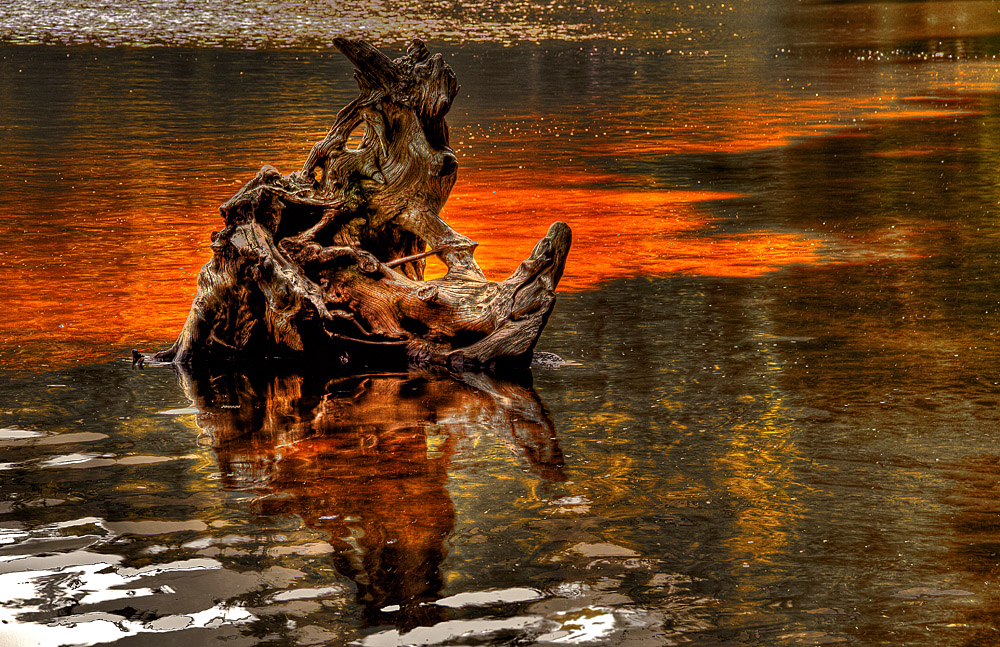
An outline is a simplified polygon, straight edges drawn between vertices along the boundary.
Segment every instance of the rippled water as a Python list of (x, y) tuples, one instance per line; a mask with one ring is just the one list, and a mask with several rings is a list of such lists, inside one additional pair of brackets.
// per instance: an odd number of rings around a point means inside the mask
[[(1000, 452), (1000, 279), (1000, 95), (997, 91), (1000, 18), (994, 2), (672, 4), (639, 1), (589, 5), (511, 2), (444, 4), (10, 2), (0, 8), (0, 287), (5, 296), (0, 337), (0, 645), (503, 645), (550, 644), (755, 646), (844, 645), (986, 646), (1000, 643)], [(349, 68), (328, 45), (344, 32), (367, 35), (398, 51), (410, 35), (426, 36), (456, 70), (462, 89), (449, 118), (461, 172), (445, 213), (456, 229), (480, 241), (477, 257), (490, 276), (509, 274), (553, 219), (571, 223), (575, 240), (555, 312), (539, 345), (574, 364), (511, 379), (425, 374), (335, 376), (318, 365), (283, 373), (179, 374), (169, 367), (130, 368), (128, 349), (166, 347), (183, 323), (220, 205), (264, 163), (295, 169), (355, 91)]]

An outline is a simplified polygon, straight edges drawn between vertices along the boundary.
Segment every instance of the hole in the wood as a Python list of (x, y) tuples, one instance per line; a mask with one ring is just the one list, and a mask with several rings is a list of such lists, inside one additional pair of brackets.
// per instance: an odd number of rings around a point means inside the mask
[(439, 175), (441, 177), (446, 177), (455, 173), (458, 167), (457, 158), (453, 155), (449, 154), (444, 157)]
[(425, 280), (443, 277), (447, 272), (448, 268), (438, 256), (434, 255), (425, 259), (426, 263), (424, 275)]
[(361, 149), (367, 130), (365, 123), (359, 123), (351, 132), (347, 139), (346, 146), (348, 150), (356, 151)]
[(407, 317), (400, 317), (400, 326), (405, 330), (419, 336), (425, 336), (429, 331), (428, 325), (418, 320)]
[(318, 223), (322, 216), (322, 211), (318, 209), (310, 207), (287, 207), (283, 212), (274, 235), (274, 240), (279, 241), (284, 238), (298, 235)]

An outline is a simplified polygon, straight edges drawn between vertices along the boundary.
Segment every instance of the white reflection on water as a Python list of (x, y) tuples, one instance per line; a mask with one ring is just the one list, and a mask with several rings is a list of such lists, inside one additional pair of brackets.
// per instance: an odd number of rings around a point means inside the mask
[(17, 440), (40, 437), (44, 435), (40, 432), (10, 428), (2, 428), (0, 431), (0, 441), (9, 440)]
[[(173, 522), (161, 521), (114, 523), (93, 516), (41, 527), (28, 532), (13, 528), (3, 528), (0, 543), (6, 546), (0, 554), (0, 645), (88, 645), (109, 642), (144, 633), (160, 633), (195, 628), (218, 628), (225, 624), (240, 624), (257, 618), (239, 605), (215, 600), (204, 576), (211, 572), (225, 573), (220, 561), (208, 558), (185, 559), (133, 568), (120, 566), (125, 559), (119, 555), (97, 552), (101, 547), (120, 538), (124, 534), (157, 534), (204, 526), (199, 522)], [(127, 608), (137, 606), (138, 599), (147, 599), (139, 607), (164, 610), (162, 615), (127, 617), (114, 607), (102, 608), (103, 603), (128, 600)], [(97, 528), (98, 534), (62, 535), (61, 531), (75, 527)], [(173, 587), (161, 581), (168, 574)], [(186, 588), (181, 597), (174, 585)]]
[[(543, 615), (523, 615), (506, 618), (491, 617), (444, 621), (429, 627), (419, 627), (407, 632), (388, 630), (369, 635), (358, 643), (364, 647), (395, 647), (425, 645), (453, 645), (476, 644), (484, 641), (501, 640), (506, 636), (517, 635), (521, 640), (530, 639), (532, 644), (595, 644), (625, 646), (672, 645), (687, 642), (681, 634), (687, 627), (665, 630), (663, 617), (647, 610), (603, 607), (584, 607)], [(667, 635), (675, 634), (677, 641)]]
[[(166, 572), (197, 571), (223, 568), (219, 562), (207, 559), (191, 560), (157, 565), (153, 568), (135, 569), (115, 568), (123, 559), (118, 556), (82, 551), (76, 551), (43, 558), (28, 558), (20, 566), (24, 569), (3, 573), (0, 577), (0, 642), (5, 645), (37, 644), (54, 645), (89, 645), (117, 640), (132, 635), (151, 632), (164, 632), (195, 628), (215, 628), (227, 623), (242, 623), (256, 618), (243, 608), (222, 603), (205, 608), (159, 617), (151, 621), (133, 620), (114, 613), (92, 612), (65, 615), (43, 622), (24, 621), (23, 616), (39, 613), (49, 616), (54, 605), (68, 608), (124, 599), (133, 600), (141, 597), (174, 595), (177, 591), (166, 585), (156, 587), (136, 586), (149, 578)], [(38, 561), (43, 559), (50, 567), (44, 568)]]
[(504, 603), (511, 603), (535, 600), (542, 598), (543, 594), (536, 589), (520, 587), (508, 588), (510, 589), (466, 592), (439, 599), (434, 602), (435, 605), (456, 608)]
[(360, 644), (366, 647), (398, 647), (404, 645), (437, 645), (448, 644), (460, 638), (468, 640), (482, 639), (496, 634), (516, 632), (520, 634), (538, 630), (549, 626), (545, 618), (538, 616), (519, 616), (511, 618), (496, 619), (454, 620), (442, 622), (430, 627), (419, 627), (403, 634), (396, 630), (383, 631), (366, 637)]
[(306, 600), (319, 598), (334, 594), (342, 594), (344, 591), (343, 587), (335, 586), (324, 587), (302, 588), (280, 591), (272, 595), (270, 599), (275, 602), (284, 602), (296, 600)]
[(258, 0), (239, 2), (215, 0), (193, 3), (162, 0), (151, 2), (122, 2), (46, 0), (13, 0), (0, 10), (0, 40), (18, 44), (42, 43), (156, 46), (233, 46), (257, 48), (303, 47), (330, 48), (334, 37), (345, 34), (399, 41), (412, 36), (438, 40), (499, 42), (556, 40), (621, 39), (632, 34), (616, 16), (623, 9), (632, 14), (631, 4), (618, 2), (615, 11), (603, 3), (552, 3), (523, 0), (480, 0), (476, 2), (381, 2), (370, 0), (349, 3)]
[(574, 613), (560, 614), (561, 625), (559, 630), (539, 637), (540, 642), (575, 643), (587, 642), (605, 639), (614, 632), (616, 624), (615, 614), (609, 609), (587, 609)]

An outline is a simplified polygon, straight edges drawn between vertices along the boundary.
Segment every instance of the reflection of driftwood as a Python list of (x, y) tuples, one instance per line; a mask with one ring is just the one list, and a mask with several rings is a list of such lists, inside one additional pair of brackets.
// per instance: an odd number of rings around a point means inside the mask
[[(432, 56), (418, 40), (395, 62), (363, 40), (336, 39), (336, 46), (356, 65), (360, 95), (340, 112), (325, 139), (316, 144), (301, 170), (284, 177), (268, 166), (221, 207), (226, 227), (213, 236), (213, 257), (198, 277), (199, 292), (176, 344), (156, 357), (188, 365), (212, 359), (252, 359), (277, 356), (309, 357), (356, 367), (372, 366), (441, 365), (456, 371), (526, 366), (554, 304), (554, 294), (570, 245), (570, 228), (557, 222), (510, 278), (499, 283), (487, 281), (472, 255), (477, 244), (452, 229), (439, 215), (457, 177), (457, 158), (450, 147), (445, 116), (458, 89), (454, 73), (439, 54)], [(424, 256), (436, 253), (448, 268), (445, 278), (423, 281)], [(358, 148), (348, 148), (348, 139), (357, 128), (364, 131)]]
[[(444, 541), (454, 528), (454, 509), (446, 487), (448, 462), (473, 428), (480, 426), (495, 434), (530, 468), (547, 479), (562, 480), (562, 457), (551, 421), (533, 389), (480, 375), (466, 375), (459, 380), (444, 376), (382, 375), (327, 379), (300, 375), (270, 376), (225, 375), (195, 378), (182, 372), (186, 390), (198, 407), (198, 424), (211, 434), (225, 485), (275, 495), (263, 498), (258, 506), (262, 514), (297, 514), (308, 526), (328, 533), (337, 569), (357, 583), (359, 600), (372, 624), (390, 621), (403, 628), (433, 621), (441, 609), (419, 604), (437, 598), (442, 584), (440, 565), (445, 556)], [(401, 609), (389, 618), (380, 610), (391, 604)]]

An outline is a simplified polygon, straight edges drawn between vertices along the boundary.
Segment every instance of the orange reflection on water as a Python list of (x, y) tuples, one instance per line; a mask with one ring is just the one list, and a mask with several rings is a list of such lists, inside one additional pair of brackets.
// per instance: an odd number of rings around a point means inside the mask
[(127, 217), (95, 219), (84, 229), (72, 220), (57, 231), (40, 232), (30, 243), (0, 251), (0, 289), (7, 296), (5, 317), (0, 318), (0, 360), (7, 367), (44, 364), (55, 366), (75, 361), (92, 361), (101, 355), (95, 344), (118, 346), (172, 338), (182, 325), (196, 290), (194, 276), (211, 255), (208, 246), (210, 232), (220, 221), (207, 218), (190, 218), (181, 213), (144, 211)]
[(334, 568), (354, 582), (366, 620), (374, 624), (392, 623), (409, 628), (438, 621), (444, 609), (426, 603), (440, 597), (446, 540), (454, 529), (456, 513), (447, 484), (452, 458), (457, 454), (487, 455), (487, 444), (502, 443), (517, 466), (516, 474), (531, 471), (550, 481), (563, 481), (563, 458), (552, 421), (537, 394), (530, 387), (470, 373), (459, 379), (433, 375), (381, 375), (341, 378), (321, 375), (195, 374), (182, 375), (186, 391), (198, 409), (198, 425), (211, 435), (224, 487), (262, 494), (253, 507), (263, 515), (297, 516), (307, 527), (324, 532), (331, 546)]
[[(221, 225), (214, 205), (203, 199), (190, 214), (184, 207), (148, 209), (121, 216), (112, 214), (89, 218), (75, 214), (67, 217), (63, 227), (28, 238), (27, 244), (0, 251), (0, 288), (8, 297), (7, 315), (0, 320), (0, 352), (6, 366), (16, 366), (34, 362), (57, 364), (95, 359), (94, 342), (117, 347), (169, 342), (181, 328), (195, 294), (197, 270), (210, 258), (209, 235)], [(720, 234), (712, 231), (712, 219), (705, 207), (706, 202), (731, 198), (736, 194), (707, 191), (650, 191), (627, 188), (588, 188), (612, 178), (582, 174), (567, 174), (558, 187), (536, 183), (531, 169), (507, 174), (500, 185), (475, 177), (460, 179), (443, 213), (455, 229), (481, 242), (475, 256), (489, 277), (497, 280), (512, 273), (553, 221), (563, 220), (573, 227), (574, 243), (561, 290), (589, 290), (602, 282), (630, 276), (681, 273), (718, 276), (755, 276), (796, 263), (821, 262), (820, 241), (789, 233)], [(218, 187), (204, 188), (208, 198), (218, 199)]]
[[(508, 169), (511, 163), (537, 164), (539, 159), (551, 164), (598, 156), (619, 160), (690, 154), (739, 154), (789, 146), (803, 139), (842, 132), (871, 122), (893, 119), (944, 119), (976, 114), (970, 98), (957, 95), (957, 91), (981, 92), (994, 75), (968, 72), (967, 76), (951, 79), (953, 86), (938, 96), (909, 94), (893, 78), (881, 80), (886, 84), (874, 93), (851, 96), (826, 96), (790, 80), (771, 89), (745, 89), (743, 93), (721, 98), (718, 102), (693, 100), (656, 88), (645, 94), (628, 97), (625, 104), (634, 108), (583, 117), (573, 114), (548, 116), (541, 120), (528, 115), (510, 115), (486, 128), (475, 128), (458, 137), (457, 147), (468, 161)], [(563, 179), (555, 175), (554, 182), (561, 183)]]
[(586, 290), (610, 280), (632, 276), (661, 276), (678, 273), (711, 276), (757, 276), (794, 264), (823, 262), (821, 240), (794, 233), (763, 232), (734, 235), (720, 234), (711, 230), (713, 220), (704, 203), (738, 197), (737, 194), (713, 191), (647, 191), (628, 188), (579, 188), (583, 184), (597, 185), (603, 178), (586, 176), (570, 176), (567, 186), (543, 186), (524, 176), (508, 182), (488, 184), (467, 179), (457, 184), (444, 212), (453, 227), (481, 243), (475, 256), (489, 277), (497, 280), (513, 271), (552, 221), (562, 220), (573, 228), (573, 248), (560, 286), (561, 290)]

